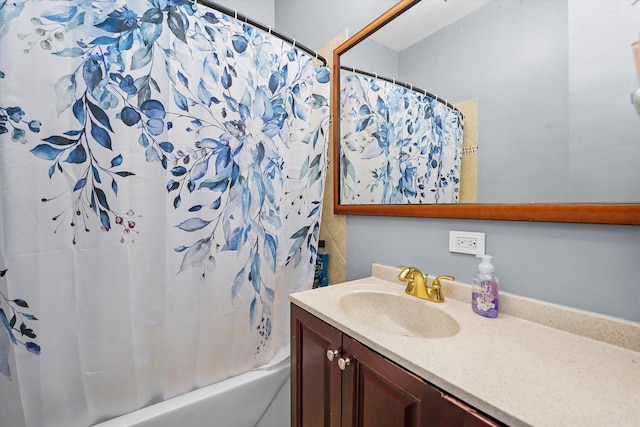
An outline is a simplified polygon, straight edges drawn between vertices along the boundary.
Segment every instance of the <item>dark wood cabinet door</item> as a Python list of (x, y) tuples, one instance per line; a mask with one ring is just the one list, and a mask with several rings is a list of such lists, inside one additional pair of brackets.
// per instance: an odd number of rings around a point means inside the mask
[(441, 393), (423, 380), (402, 368), (360, 343), (347, 336), (343, 336), (343, 358), (348, 358), (349, 362), (343, 373), (342, 427), (422, 427), (439, 425), (439, 406), (442, 398)]
[(342, 336), (340, 331), (298, 307), (292, 304), (291, 311), (291, 427), (340, 427), (341, 397), (341, 373), (336, 364), (341, 353), (338, 353), (333, 362), (329, 361), (326, 354), (328, 350), (335, 350), (339, 352), (341, 348)]

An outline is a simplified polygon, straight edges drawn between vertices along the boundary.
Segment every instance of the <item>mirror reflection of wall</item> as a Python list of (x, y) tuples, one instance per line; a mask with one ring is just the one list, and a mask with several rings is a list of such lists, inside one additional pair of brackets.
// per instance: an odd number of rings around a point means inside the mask
[[(629, 98), (639, 87), (631, 44), (638, 39), (640, 31), (640, 6), (625, 0), (518, 1), (494, 0), (420, 41), (397, 52), (368, 39), (341, 56), (341, 64), (373, 72), (416, 85), (453, 103), (473, 99), (478, 103), (478, 203), (497, 203), (640, 202), (640, 145), (639, 140), (640, 120)], [(406, 13), (415, 13), (419, 6), (441, 0), (424, 0)]]

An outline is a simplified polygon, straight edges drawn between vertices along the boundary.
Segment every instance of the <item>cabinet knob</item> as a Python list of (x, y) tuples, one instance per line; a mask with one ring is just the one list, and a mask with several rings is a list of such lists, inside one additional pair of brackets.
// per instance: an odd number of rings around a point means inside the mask
[(345, 358), (347, 359), (341, 358), (339, 358), (338, 361), (338, 365), (340, 369), (344, 371), (345, 370), (347, 366), (349, 366), (351, 362), (350, 358)]
[(338, 354), (339, 353), (338, 350), (327, 350), (326, 355), (327, 359), (332, 362), (334, 359)]

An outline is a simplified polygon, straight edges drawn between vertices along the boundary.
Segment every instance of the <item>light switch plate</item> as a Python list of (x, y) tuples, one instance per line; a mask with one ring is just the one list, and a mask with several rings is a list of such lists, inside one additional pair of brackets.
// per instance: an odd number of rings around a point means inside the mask
[(451, 252), (476, 255), (485, 255), (485, 233), (479, 232), (450, 231), (449, 236), (449, 251)]

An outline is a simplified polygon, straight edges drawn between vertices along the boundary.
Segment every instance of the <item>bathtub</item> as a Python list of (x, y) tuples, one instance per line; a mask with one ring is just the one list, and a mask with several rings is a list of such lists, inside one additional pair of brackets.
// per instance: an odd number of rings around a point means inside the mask
[(102, 423), (94, 425), (94, 427), (254, 427), (285, 427), (290, 425), (290, 384), (289, 357), (287, 359), (269, 368), (251, 371), (153, 405)]

